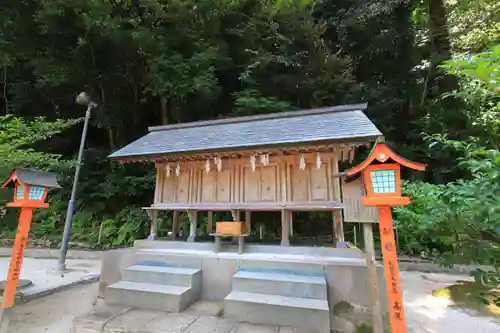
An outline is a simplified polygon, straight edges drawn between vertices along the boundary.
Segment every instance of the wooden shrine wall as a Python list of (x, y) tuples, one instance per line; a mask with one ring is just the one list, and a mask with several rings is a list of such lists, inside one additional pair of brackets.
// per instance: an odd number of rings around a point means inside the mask
[(332, 153), (322, 153), (320, 156), (322, 161), (321, 168), (316, 168), (316, 154), (304, 154), (306, 165), (305, 171), (300, 169), (300, 155), (286, 156), (269, 156), (269, 165), (263, 166), (260, 162), (260, 156), (256, 156), (256, 168), (253, 172), (249, 157), (238, 159), (223, 159), (220, 173), (212, 160), (210, 164), (210, 170), (207, 174), (205, 167), (205, 161), (189, 162), (180, 163), (180, 173), (178, 177), (175, 171), (177, 164), (170, 164), (170, 175), (167, 176), (167, 164), (157, 164), (157, 174), (154, 204), (169, 203), (256, 203), (289, 202), (303, 203), (314, 201), (320, 202), (333, 201), (340, 201), (339, 179), (331, 176), (338, 172), (338, 156)]
[(356, 180), (349, 182), (342, 182), (342, 193), (344, 208), (344, 221), (347, 222), (374, 222), (374, 223), (378, 221), (378, 216), (377, 209), (373, 207), (365, 207), (362, 202), (362, 199), (364, 195), (364, 191), (360, 177)]

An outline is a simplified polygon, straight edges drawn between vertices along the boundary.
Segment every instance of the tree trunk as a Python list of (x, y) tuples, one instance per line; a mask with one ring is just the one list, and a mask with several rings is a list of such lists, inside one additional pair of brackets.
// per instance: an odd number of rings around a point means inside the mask
[(443, 60), (447, 59), (451, 57), (451, 46), (449, 34), (447, 26), (447, 20), (446, 11), (445, 7), (444, 0), (429, 0), (429, 27), (431, 35), (431, 41), (435, 50), (437, 54), (441, 56)]
[(174, 113), (177, 123), (181, 123), (182, 120), (181, 119), (182, 112), (181, 103), (176, 103), (174, 107)]
[(165, 97), (161, 97), (160, 99), (161, 107), (161, 123), (162, 125), (166, 125), (169, 123), (168, 116), (168, 105), (167, 100)]
[(108, 128), (108, 135), (110, 148), (112, 151), (116, 150), (116, 146), (114, 138), (114, 132), (111, 126), (108, 125), (107, 130)]
[(134, 107), (132, 111), (132, 115), (133, 117), (132, 122), (135, 130), (139, 127), (138, 122), (139, 117), (138, 116), (138, 111), (140, 108), (139, 84), (136, 82), (133, 83), (134, 99)]
[(9, 109), (8, 90), (8, 83), (7, 70), (7, 66), (4, 66), (3, 88), (3, 94), (5, 106), (5, 113), (6, 115), (9, 114)]
[[(451, 92), (459, 88), (459, 83), (456, 76), (443, 73), (442, 69), (435, 67), (444, 61), (452, 58), (452, 50), (447, 22), (447, 16), (445, 0), (428, 0), (429, 22), (428, 26), (429, 28), (430, 38), (434, 54), (433, 64), (432, 64), (435, 75), (438, 96), (448, 92)], [(447, 98), (441, 104), (444, 113), (445, 125), (450, 133), (454, 133), (449, 138), (459, 140), (463, 139), (468, 127), (469, 121), (467, 116), (463, 110), (464, 108), (460, 100)]]
[[(446, 60), (451, 59), (452, 55), (452, 51), (449, 33), (447, 23), (447, 15), (444, 0), (428, 0), (429, 20), (429, 28), (430, 38), (436, 58), (436, 63), (440, 63)], [(440, 89), (440, 93), (448, 92), (458, 88), (458, 82), (455, 76), (449, 75), (444, 75), (442, 79), (438, 83)]]

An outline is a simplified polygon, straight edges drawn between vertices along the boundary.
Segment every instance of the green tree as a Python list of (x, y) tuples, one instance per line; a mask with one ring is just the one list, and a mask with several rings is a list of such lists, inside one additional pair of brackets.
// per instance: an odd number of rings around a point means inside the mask
[(459, 80), (462, 89), (444, 95), (445, 99), (451, 96), (463, 100), (472, 129), (470, 135), (479, 139), (482, 144), (499, 149), (500, 143), (500, 46), (496, 46), (484, 52), (477, 54), (460, 55), (444, 63), (442, 67), (449, 73), (456, 76)]
[(34, 146), (39, 143), (50, 138), (59, 133), (78, 123), (79, 119), (73, 120), (57, 120), (53, 122), (49, 122), (42, 118), (37, 118), (30, 122), (27, 122), (22, 118), (9, 115), (10, 116), (0, 116), (0, 176), (5, 176), (14, 169), (20, 167), (29, 167), (43, 169), (43, 170), (58, 169), (62, 170), (69, 165), (68, 161), (62, 161), (59, 154), (36, 151)]
[[(472, 273), (477, 282), (489, 286), (492, 290), (500, 286), (500, 202), (498, 198), (500, 171), (500, 152), (496, 150), (483, 150), (473, 144), (463, 142), (444, 140), (440, 140), (435, 143), (441, 146), (450, 146), (463, 154), (459, 166), (471, 176), (467, 181), (463, 179), (443, 185), (434, 185), (423, 183), (406, 184), (405, 193), (413, 198), (410, 206), (396, 209), (397, 220), (396, 227), (399, 231), (401, 247), (407, 252), (435, 260), (446, 266), (451, 266), (459, 264), (472, 265), (485, 265), (492, 268), (491, 270), (478, 269)], [(492, 301), (500, 303), (500, 298)]]
[[(44, 152), (36, 148), (40, 148), (49, 139), (66, 130), (78, 122), (78, 120), (58, 120), (50, 122), (42, 118), (37, 118), (32, 121), (28, 122), (19, 117), (10, 115), (6, 116), (0, 116), (0, 179), (4, 179), (16, 168), (23, 167), (54, 171), (59, 173), (63, 172), (67, 172), (69, 167), (73, 164), (71, 160), (61, 160), (60, 155), (53, 153)], [(0, 206), (2, 221), (2, 228), (7, 229), (8, 233), (15, 232), (16, 228), (16, 213), (12, 210), (5, 212), (3, 207), (12, 197), (12, 192), (6, 189), (0, 189)]]

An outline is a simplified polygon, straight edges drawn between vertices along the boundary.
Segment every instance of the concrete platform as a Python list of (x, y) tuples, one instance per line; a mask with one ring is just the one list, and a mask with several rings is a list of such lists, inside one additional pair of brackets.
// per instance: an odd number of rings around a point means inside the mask
[(201, 270), (193, 268), (185, 268), (165, 266), (161, 266), (160, 262), (151, 266), (139, 264), (124, 268), (122, 271), (122, 280), (112, 284), (106, 287), (105, 294), (106, 302), (110, 304), (123, 305), (145, 309), (180, 312), (199, 298), (201, 290)]
[(180, 268), (157, 266), (134, 265), (124, 269), (122, 273), (125, 281), (157, 284), (178, 286), (191, 287), (193, 283), (193, 279), (201, 279), (201, 271), (198, 269)]
[(243, 291), (251, 293), (255, 293), (293, 297), (315, 299), (320, 299), (327, 300), (327, 285), (324, 277), (308, 276), (275, 273), (273, 272), (262, 272), (238, 271), (234, 276), (232, 287), (232, 291)]
[(190, 288), (188, 287), (165, 285), (124, 281), (120, 281), (107, 287), (106, 292), (106, 300), (109, 304), (120, 305), (149, 309), (179, 312), (185, 308), (190, 300)]
[(286, 325), (305, 330), (312, 333), (330, 333), (329, 309), (328, 300), (308, 299), (275, 295), (241, 292), (233, 291), (225, 299), (224, 318), (231, 318), (239, 321), (269, 325), (277, 324), (282, 325)]
[[(248, 271), (239, 271), (234, 275), (231, 292), (224, 300), (224, 317), (243, 322), (248, 322), (257, 324), (282, 325), (287, 325), (315, 332), (330, 333), (330, 310), (327, 293), (327, 284), (325, 276), (307, 275), (310, 271), (297, 270), (295, 274), (288, 273), (291, 267), (284, 272), (278, 268), (270, 268), (266, 270)], [(305, 272), (306, 276), (299, 274)]]
[[(236, 246), (229, 248), (227, 252), (213, 253), (213, 243), (189, 243), (173, 241), (136, 241), (134, 248), (110, 251), (104, 255), (99, 288), (100, 295), (105, 295), (106, 287), (124, 279), (127, 267), (138, 265), (143, 266), (171, 267), (179, 269), (201, 269), (201, 277), (200, 300), (221, 302), (233, 292), (255, 293), (262, 286), (266, 285), (266, 295), (272, 295), (274, 287), (280, 286), (278, 295), (283, 297), (312, 298), (321, 296), (328, 305), (328, 310), (322, 311), (322, 322), (328, 322), (323, 318), (327, 313), (332, 329), (343, 329), (347, 320), (357, 325), (371, 320), (369, 289), (365, 257), (359, 249), (347, 249), (303, 247), (290, 247), (255, 245), (246, 246), (244, 254), (238, 254)], [(385, 284), (383, 280), (383, 267), (379, 266), (378, 271), (381, 296), (385, 295)], [(286, 274), (302, 276), (292, 278), (273, 280), (273, 274), (286, 275)], [(259, 276), (250, 282), (245, 276), (250, 271)], [(290, 316), (299, 318), (298, 323), (302, 321), (298, 313), (294, 314), (296, 308), (290, 307)], [(315, 277), (323, 279), (327, 283), (314, 283)], [(242, 284), (246, 285), (244, 290), (233, 289), (233, 285), (237, 287)], [(261, 307), (270, 307), (278, 305), (261, 303)], [(320, 325), (323, 332), (325, 325)], [(311, 319), (315, 315), (311, 311)]]
[[(465, 332), (498, 333), (500, 328), (498, 318), (479, 316), (448, 301), (430, 296), (433, 290), (453, 284), (457, 281), (470, 280), (467, 275), (455, 276), (440, 274), (430, 274), (411, 272), (402, 272), (401, 279), (403, 286), (406, 315), (409, 332), (418, 333), (438, 333)], [(95, 296), (97, 285), (84, 285), (24, 304), (14, 307), (11, 323), (11, 332), (21, 333), (70, 333), (74, 317), (86, 315), (94, 308)], [(186, 314), (192, 314), (205, 317), (216, 317), (222, 308), (219, 302), (202, 301), (194, 304), (176, 317), (182, 317)], [(253, 333), (255, 327), (261, 328), (261, 326), (237, 323), (233, 332)], [(255, 332), (275, 332), (276, 327), (268, 326), (269, 330), (255, 330)], [(287, 328), (280, 328), (281, 333), (293, 333)], [(343, 330), (347, 332), (356, 332), (355, 328), (351, 330)], [(246, 330), (249, 326), (253, 330)]]

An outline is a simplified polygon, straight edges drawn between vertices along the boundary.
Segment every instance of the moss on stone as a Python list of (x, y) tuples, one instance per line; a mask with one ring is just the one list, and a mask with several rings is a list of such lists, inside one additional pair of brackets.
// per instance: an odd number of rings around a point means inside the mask
[(356, 328), (356, 333), (372, 333), (373, 331), (371, 326), (364, 324), (362, 324)]
[(338, 303), (333, 307), (333, 314), (336, 315), (349, 314), (353, 311), (354, 307), (353, 305), (348, 302), (344, 301), (342, 301)]

